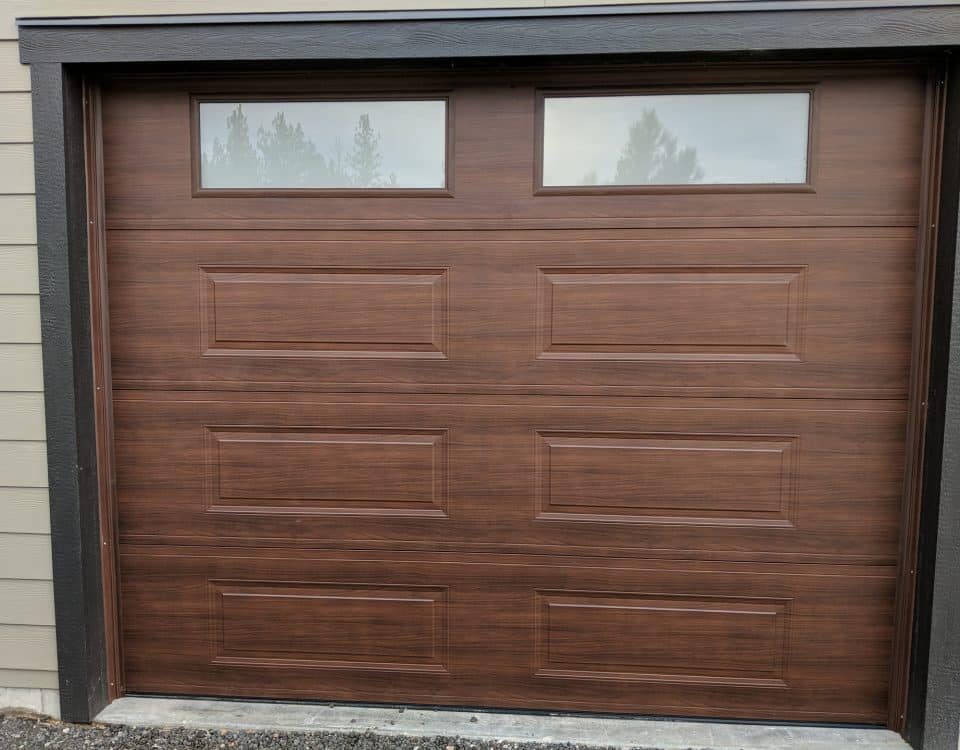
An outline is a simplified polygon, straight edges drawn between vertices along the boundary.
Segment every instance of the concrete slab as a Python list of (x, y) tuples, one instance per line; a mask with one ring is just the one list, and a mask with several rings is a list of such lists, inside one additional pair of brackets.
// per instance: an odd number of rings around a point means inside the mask
[(909, 750), (909, 746), (895, 733), (881, 729), (719, 723), (626, 718), (378, 707), (335, 704), (276, 703), (178, 698), (124, 697), (111, 704), (96, 719), (109, 724), (239, 730), (267, 730), (297, 732), (319, 731), (426, 737), (459, 737), (472, 740), (541, 743), (569, 743), (582, 745), (662, 750)]

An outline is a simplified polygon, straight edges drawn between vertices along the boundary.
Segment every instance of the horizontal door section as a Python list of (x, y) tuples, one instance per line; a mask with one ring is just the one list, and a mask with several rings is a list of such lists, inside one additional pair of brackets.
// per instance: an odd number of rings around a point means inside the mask
[(892, 563), (896, 558), (906, 416), (899, 405), (821, 401), (695, 400), (594, 401), (562, 399), (346, 396), (315, 398), (273, 395), (215, 401), (195, 392), (178, 401), (158, 394), (119, 397), (115, 403), (116, 471), (121, 536), (126, 540), (162, 544), (185, 544), (372, 547), (611, 555)]
[(894, 581), (891, 568), (764, 565), (762, 571), (740, 564), (608, 560), (598, 563), (570, 558), (530, 558), (459, 555), (253, 551), (217, 553), (211, 550), (128, 547), (122, 556), (126, 688), (132, 692), (217, 695), (574, 710), (782, 720), (880, 722), (885, 717)]
[(109, 235), (111, 326), (114, 383), (117, 388), (483, 392), (727, 395), (784, 395), (903, 398), (908, 382), (916, 233), (914, 229), (755, 230), (558, 232), (336, 233), (289, 236), (278, 232), (190, 233), (113, 232)]
[(617, 64), (616, 68), (511, 72), (508, 85), (502, 71), (425, 70), (354, 74), (344, 72), (159, 81), (155, 78), (108, 84), (103, 98), (104, 185), (111, 227), (229, 229), (239, 221), (296, 230), (335, 226), (439, 226), (469, 222), (495, 229), (527, 223), (540, 227), (615, 220), (627, 226), (657, 226), (670, 221), (691, 225), (824, 225), (916, 222), (919, 208), (927, 70), (925, 66), (748, 66), (675, 69)]

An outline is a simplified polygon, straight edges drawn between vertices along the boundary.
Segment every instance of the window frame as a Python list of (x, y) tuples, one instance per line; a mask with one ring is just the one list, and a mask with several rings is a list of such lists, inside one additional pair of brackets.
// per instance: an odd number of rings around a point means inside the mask
[[(796, 193), (815, 193), (818, 178), (819, 104), (819, 82), (799, 82), (794, 84), (780, 85), (726, 83), (714, 85), (679, 85), (622, 87), (582, 87), (570, 88), (536, 87), (535, 117), (534, 196), (665, 194)], [(660, 95), (743, 94), (750, 93), (806, 93), (809, 97), (806, 154), (806, 180), (801, 183), (714, 183), (627, 185), (543, 185), (544, 150), (545, 102), (547, 98), (570, 98)]]
[[(451, 89), (442, 90), (329, 92), (266, 93), (246, 92), (203, 93), (191, 92), (190, 97), (190, 173), (192, 197), (307, 197), (330, 196), (383, 197), (454, 197), (454, 98)], [(389, 102), (396, 101), (443, 101), (445, 106), (444, 129), (444, 186), (440, 188), (420, 188), (398, 187), (387, 188), (303, 187), (282, 188), (266, 187), (203, 187), (201, 180), (202, 148), (200, 124), (200, 106), (204, 103), (225, 103), (315, 102), (319, 103), (357, 101)]]

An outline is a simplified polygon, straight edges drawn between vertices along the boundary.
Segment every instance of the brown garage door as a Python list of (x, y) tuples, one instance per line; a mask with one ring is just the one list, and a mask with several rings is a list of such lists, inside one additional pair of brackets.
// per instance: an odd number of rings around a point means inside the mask
[(129, 692), (302, 698), (780, 719), (883, 722), (889, 692), (926, 95), (923, 71), (899, 67), (676, 70), (620, 67), (601, 70), (466, 72), (115, 80), (103, 90), (103, 133), (124, 681)]

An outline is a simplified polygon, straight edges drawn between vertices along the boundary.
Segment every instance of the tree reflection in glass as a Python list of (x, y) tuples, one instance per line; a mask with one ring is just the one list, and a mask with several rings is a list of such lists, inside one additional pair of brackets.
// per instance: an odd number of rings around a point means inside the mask
[[(205, 102), (200, 104), (201, 151), (201, 185), (205, 188), (331, 188), (335, 189), (442, 188), (445, 184), (445, 103), (441, 101), (419, 101), (347, 102), (269, 102), (233, 103)], [(380, 121), (390, 123), (391, 131), (385, 136), (373, 125), (373, 115), (378, 113)], [(349, 148), (344, 146), (344, 139), (349, 139)]]
[(686, 184), (699, 182), (705, 173), (697, 161), (697, 150), (693, 147), (679, 147), (676, 136), (666, 130), (653, 109), (645, 109), (640, 119), (633, 122), (629, 127), (629, 134), (616, 165), (614, 183), (624, 185), (661, 184)]
[(807, 138), (810, 95), (806, 92), (765, 92), (731, 93), (708, 93), (583, 96), (548, 96), (544, 98), (542, 184), (546, 186), (734, 184), (804, 183), (807, 178)]

